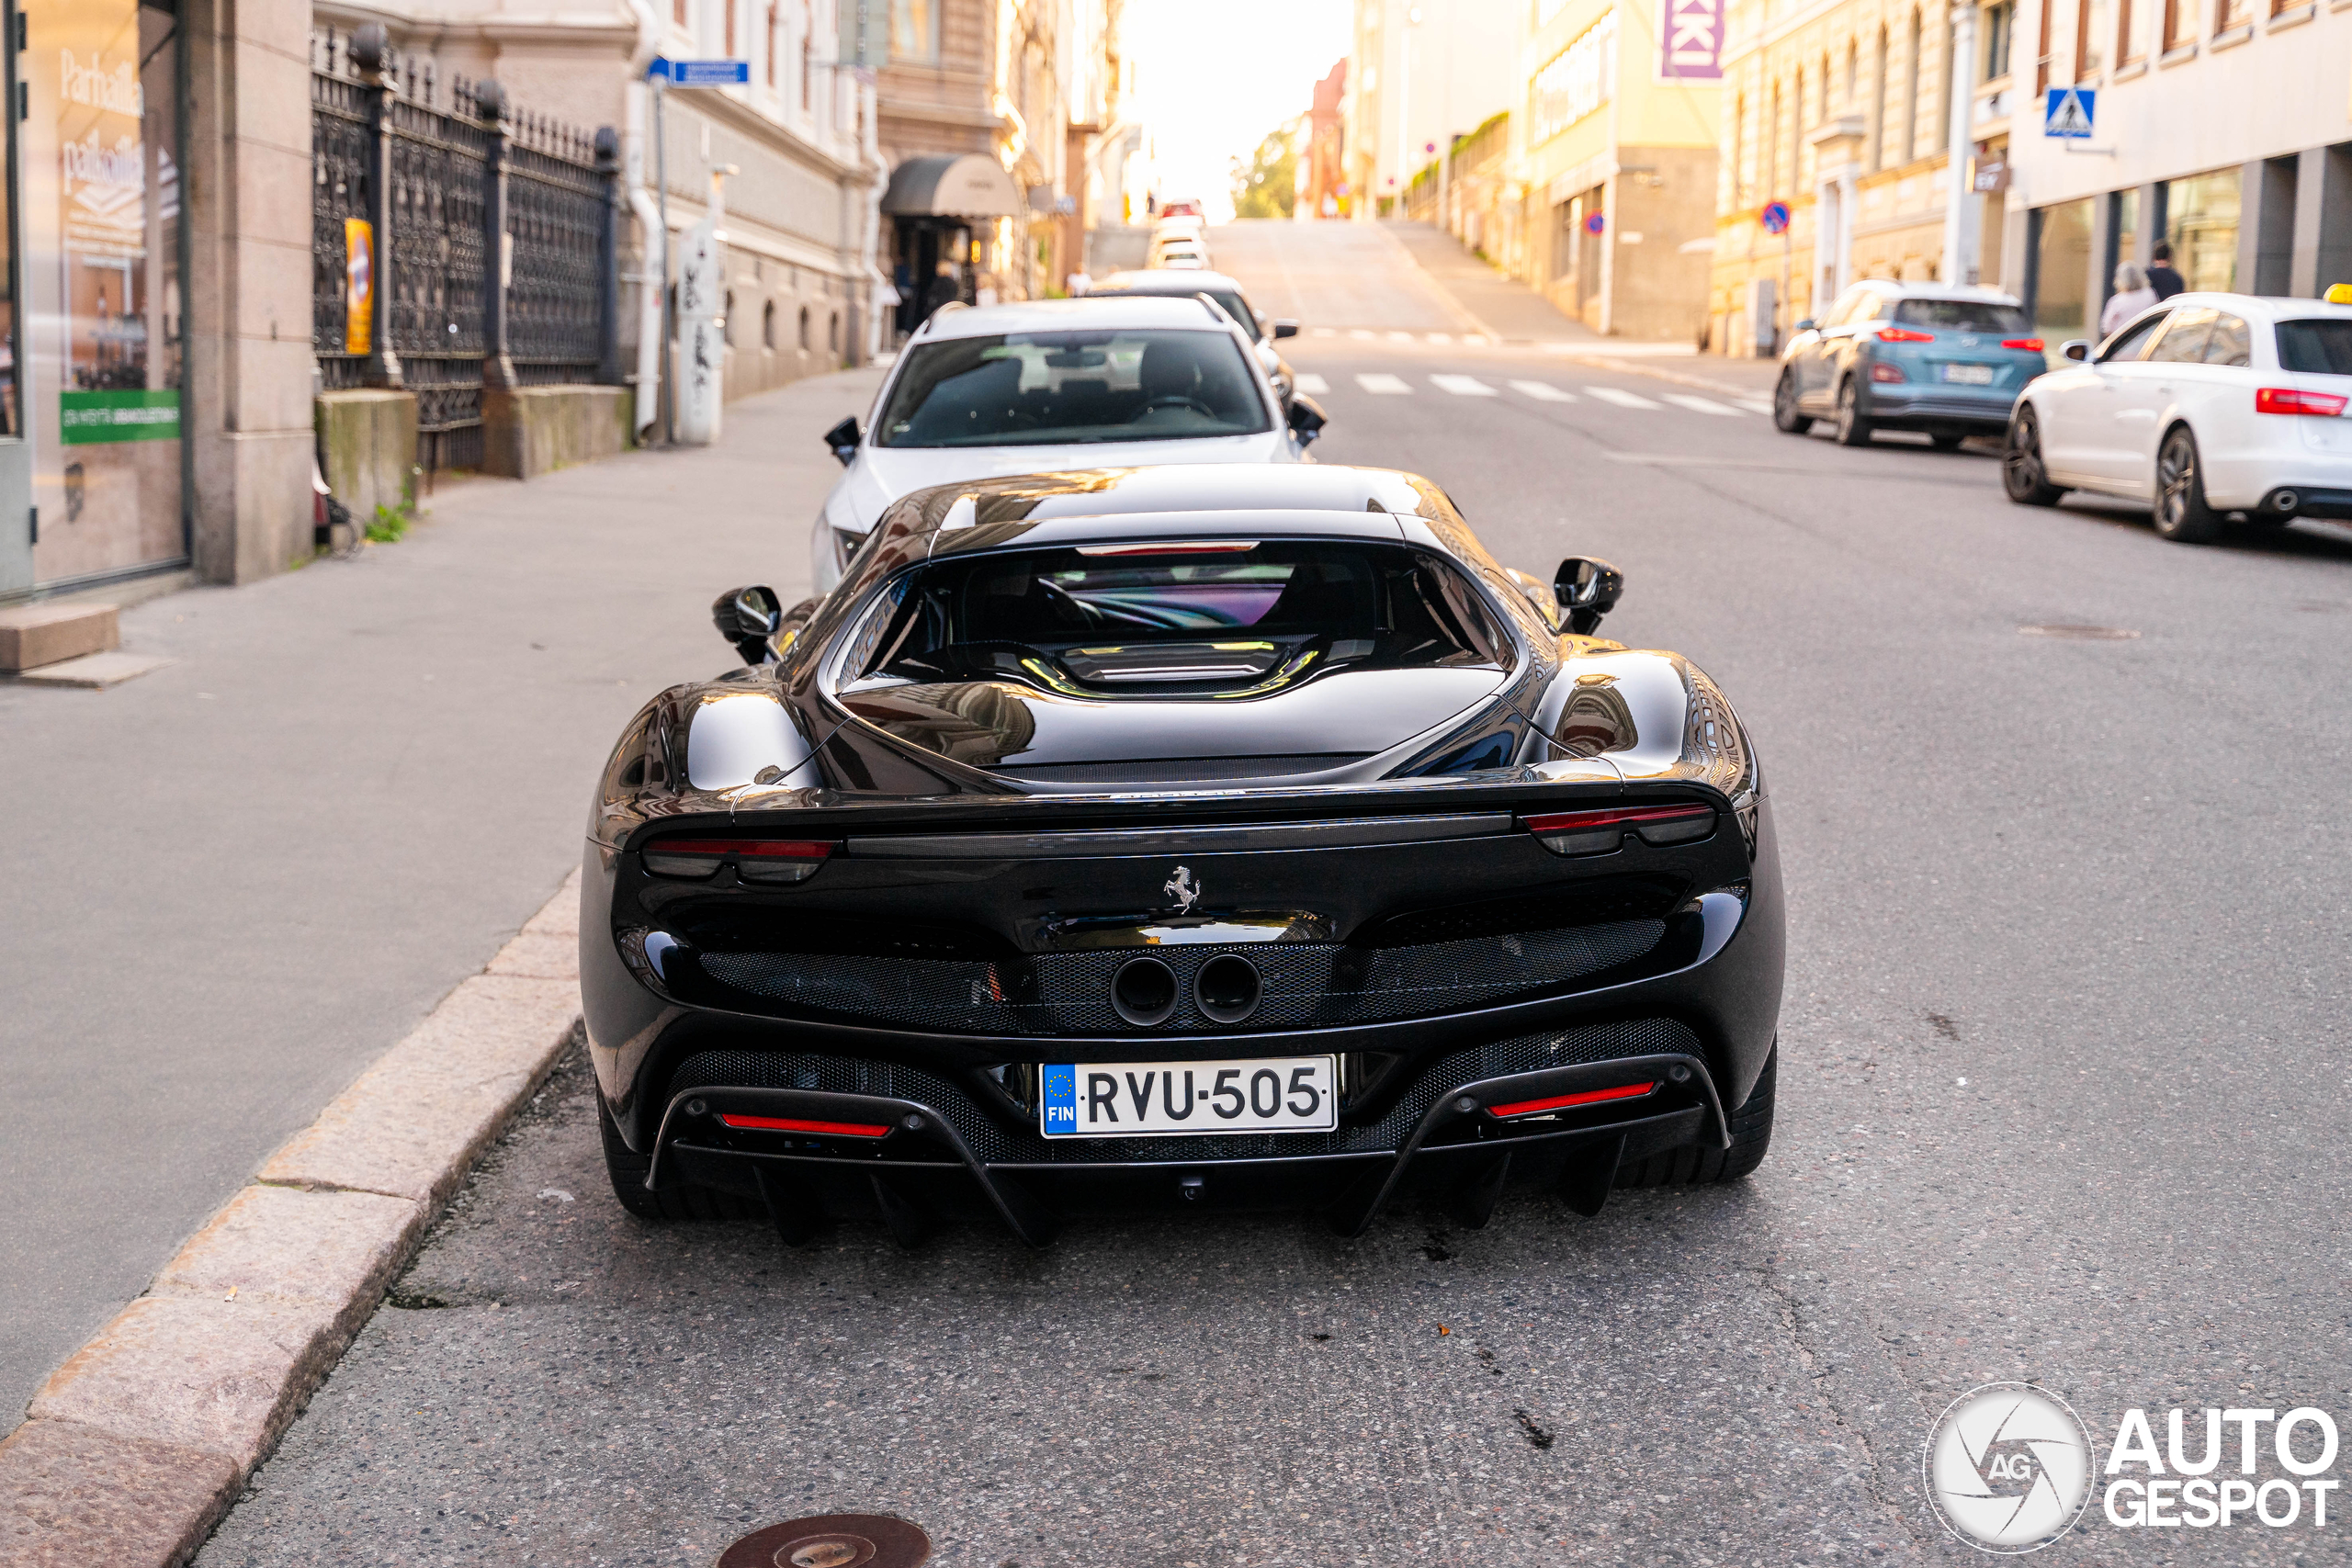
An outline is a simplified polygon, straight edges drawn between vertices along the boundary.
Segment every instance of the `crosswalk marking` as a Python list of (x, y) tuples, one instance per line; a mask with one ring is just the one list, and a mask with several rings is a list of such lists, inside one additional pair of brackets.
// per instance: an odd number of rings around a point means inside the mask
[(1391, 341), (1409, 343), (1417, 341), (1415, 334), (1406, 331), (1390, 331), (1386, 335)]
[(1299, 372), (1295, 375), (1295, 390), (1312, 395), (1326, 394), (1329, 389), (1329, 383), (1321, 375), (1309, 372)]
[(1430, 332), (1425, 334), (1428, 342), (1434, 344), (1450, 344), (1453, 340), (1451, 334), (1439, 332)]
[(1660, 395), (1667, 401), (1694, 412), (1721, 416), (1738, 417), (1742, 411), (1714, 400), (1684, 393), (1667, 392)]
[(1329, 327), (1319, 326), (1310, 329), (1310, 335), (1326, 338), (1337, 336), (1337, 330)]
[(1617, 406), (1630, 409), (1655, 410), (1660, 407), (1658, 403), (1637, 394), (1616, 388), (1589, 385), (1583, 389), (1587, 394)]
[(1410, 394), (1412, 387), (1400, 377), (1386, 373), (1357, 373), (1353, 378), (1367, 394), (1393, 395)]
[(1508, 383), (1511, 389), (1532, 399), (1543, 401), (1577, 401), (1575, 395), (1543, 382), (1513, 379)]
[(1369, 329), (1350, 329), (1348, 335), (1351, 339), (1368, 341), (1374, 339), (1376, 334)]
[(1431, 382), (1444, 391), (1456, 395), (1487, 397), (1498, 395), (1495, 389), (1470, 376), (1454, 374), (1434, 374), (1430, 377)]

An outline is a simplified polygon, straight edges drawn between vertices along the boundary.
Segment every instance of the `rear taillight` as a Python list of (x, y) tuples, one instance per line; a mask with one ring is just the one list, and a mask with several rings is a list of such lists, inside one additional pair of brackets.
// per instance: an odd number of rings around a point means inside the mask
[(811, 1134), (877, 1138), (887, 1135), (892, 1129), (887, 1124), (871, 1124), (722, 1112), (718, 1119), (723, 1125), (733, 1129), (795, 1132)]
[(1496, 1105), (1488, 1108), (1492, 1115), (1502, 1118), (1537, 1114), (1582, 1106), (1641, 1098), (1656, 1091), (1660, 1085), (1656, 1080)]
[(2350, 400), (2346, 396), (2284, 388), (2265, 388), (2257, 390), (2256, 397), (2256, 412), (2266, 414), (2303, 415), (2333, 417), (2341, 415)]
[(1690, 804), (1615, 807), (1529, 816), (1523, 819), (1525, 827), (1555, 854), (1605, 853), (1619, 849), (1625, 832), (1634, 830), (1646, 844), (1660, 846), (1690, 842), (1705, 838), (1714, 829), (1716, 812), (1713, 807)]
[(1917, 332), (1891, 326), (1878, 330), (1875, 335), (1879, 341), (1886, 343), (1927, 343), (1935, 341), (1932, 333)]
[(1907, 379), (1905, 372), (1898, 366), (1882, 361), (1872, 363), (1871, 368), (1871, 378), (1873, 382), (1887, 383), (1902, 382)]
[(724, 864), (733, 863), (743, 882), (775, 884), (797, 883), (814, 874), (837, 846), (826, 841), (665, 838), (648, 843), (640, 853), (648, 872), (665, 877), (702, 879), (711, 876)]
[(2037, 352), (2044, 351), (2044, 341), (2037, 337), (2003, 340), (2001, 345), (2004, 349)]

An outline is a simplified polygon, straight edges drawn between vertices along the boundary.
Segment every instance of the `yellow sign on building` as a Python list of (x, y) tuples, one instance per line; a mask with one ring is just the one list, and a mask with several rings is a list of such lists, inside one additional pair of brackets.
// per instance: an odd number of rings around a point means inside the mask
[(346, 281), (345, 353), (363, 355), (372, 353), (372, 325), (376, 282), (371, 224), (363, 219), (345, 219)]

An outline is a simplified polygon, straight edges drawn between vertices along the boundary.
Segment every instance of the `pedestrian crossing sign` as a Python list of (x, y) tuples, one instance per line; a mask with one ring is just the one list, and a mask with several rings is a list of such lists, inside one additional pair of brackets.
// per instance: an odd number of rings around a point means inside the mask
[(2052, 87), (2046, 92), (2044, 136), (2066, 139), (2089, 139), (2093, 134), (2096, 92), (2088, 87)]

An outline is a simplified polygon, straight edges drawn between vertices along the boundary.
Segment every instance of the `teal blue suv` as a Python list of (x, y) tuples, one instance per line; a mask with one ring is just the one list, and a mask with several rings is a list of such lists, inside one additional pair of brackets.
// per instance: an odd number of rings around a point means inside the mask
[(1800, 320), (1785, 349), (1773, 400), (1775, 425), (1785, 433), (1804, 434), (1821, 418), (1833, 422), (1839, 444), (1862, 446), (1881, 429), (1925, 432), (1939, 450), (1955, 449), (1968, 435), (2000, 435), (2019, 391), (2049, 367), (2042, 344), (2015, 298), (1990, 288), (1867, 280), (1845, 289), (1819, 320)]

